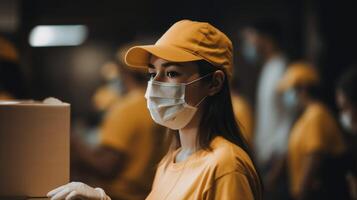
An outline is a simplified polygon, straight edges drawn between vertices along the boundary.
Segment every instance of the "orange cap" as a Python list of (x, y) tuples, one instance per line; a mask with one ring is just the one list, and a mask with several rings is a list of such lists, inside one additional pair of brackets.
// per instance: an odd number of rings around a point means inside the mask
[(215, 66), (222, 69), (226, 72), (228, 77), (231, 77), (233, 73), (233, 56), (232, 52), (233, 50), (232, 43), (228, 37), (223, 33), (208, 23), (185, 20), (181, 20), (170, 27), (166, 32), (154, 45), (134, 46), (127, 51), (125, 58), (125, 62), (132, 67), (147, 67), (149, 62), (149, 56), (151, 54), (163, 59), (174, 62), (187, 62), (192, 61), (205, 60)]
[(301, 62), (296, 62), (289, 65), (284, 75), (280, 81), (279, 80), (278, 88), (277, 88), (279, 92), (283, 92), (289, 89), (297, 86), (306, 85), (315, 85), (319, 84), (320, 80), (319, 76), (317, 72), (314, 68), (314, 67), (307, 63)]

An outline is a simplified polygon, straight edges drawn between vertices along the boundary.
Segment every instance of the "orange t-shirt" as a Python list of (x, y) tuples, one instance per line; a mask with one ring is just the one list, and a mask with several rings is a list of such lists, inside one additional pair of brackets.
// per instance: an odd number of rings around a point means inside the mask
[(212, 151), (201, 150), (191, 155), (184, 161), (177, 163), (173, 161), (180, 149), (168, 154), (161, 162), (157, 171), (153, 185), (152, 191), (146, 199), (149, 200), (186, 200), (209, 199), (226, 200), (230, 199), (235, 200), (239, 199), (246, 200), (254, 199), (261, 200), (261, 188), (260, 181), (252, 162), (248, 155), (239, 147), (223, 138), (218, 136), (211, 143)]
[(301, 191), (302, 171), (306, 164), (305, 159), (308, 155), (319, 152), (327, 153), (331, 155), (335, 155), (343, 152), (345, 147), (343, 141), (342, 135), (335, 120), (332, 115), (326, 107), (320, 103), (315, 103), (308, 106), (303, 114), (293, 126), (289, 140), (288, 149), (288, 162), (291, 193), (295, 196)]

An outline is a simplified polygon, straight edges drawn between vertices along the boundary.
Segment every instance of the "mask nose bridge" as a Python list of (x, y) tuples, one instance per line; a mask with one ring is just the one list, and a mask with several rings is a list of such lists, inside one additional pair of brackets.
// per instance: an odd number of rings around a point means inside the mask
[[(149, 98), (150, 96), (154, 97), (165, 98), (184, 99), (185, 91), (185, 85), (182, 83), (174, 83), (160, 82), (152, 80), (150, 80), (149, 82), (148, 80), (147, 88), (145, 94), (145, 96)], [(166, 97), (163, 94), (171, 94)], [(175, 88), (170, 88), (173, 87)]]
[[(187, 83), (169, 83), (158, 81), (154, 78), (149, 81), (148, 82), (147, 91), (146, 89), (145, 97), (148, 98), (150, 98), (147, 96), (149, 96), (148, 92), (150, 92), (149, 89), (150, 87), (150, 90), (153, 90), (154, 85), (167, 86), (171, 86), (180, 87), (180, 90), (182, 90), (183, 97), (179, 98), (182, 99), (186, 102), (187, 102), (186, 96), (187, 97), (186, 91), (187, 91), (186, 87), (191, 84), (199, 81), (213, 74), (215, 72), (212, 72), (198, 78)], [(195, 106), (195, 107), (199, 105), (207, 96), (204, 96)]]

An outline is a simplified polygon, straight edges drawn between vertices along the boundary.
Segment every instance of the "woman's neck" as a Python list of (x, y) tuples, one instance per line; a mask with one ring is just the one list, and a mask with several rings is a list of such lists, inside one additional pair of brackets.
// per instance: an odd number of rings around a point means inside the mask
[(181, 146), (182, 151), (190, 151), (194, 152), (194, 151), (198, 150), (197, 140), (197, 136), (198, 128), (196, 127), (186, 127), (180, 130), (179, 131), (180, 140)]
[(190, 155), (198, 150), (199, 150), (198, 138), (198, 134), (201, 116), (201, 113), (199, 109), (193, 118), (186, 127), (183, 128), (179, 130), (180, 141), (181, 145), (181, 152), (184, 154)]

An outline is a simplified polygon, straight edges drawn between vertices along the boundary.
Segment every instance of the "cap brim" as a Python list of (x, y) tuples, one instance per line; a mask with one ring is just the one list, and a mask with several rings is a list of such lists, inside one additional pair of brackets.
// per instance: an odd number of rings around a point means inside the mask
[(130, 48), (127, 52), (125, 56), (125, 61), (128, 66), (135, 67), (143, 68), (148, 66), (149, 63), (150, 55), (153, 55), (160, 58), (173, 62), (187, 62), (192, 61), (203, 60), (203, 58), (195, 55), (180, 48), (172, 46), (154, 45), (146, 45), (144, 46), (137, 46)]

